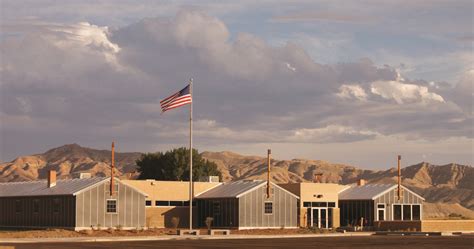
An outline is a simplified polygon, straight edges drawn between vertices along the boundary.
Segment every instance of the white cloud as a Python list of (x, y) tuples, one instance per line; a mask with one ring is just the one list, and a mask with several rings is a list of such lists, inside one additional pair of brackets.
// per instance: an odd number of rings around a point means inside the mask
[(293, 135), (287, 140), (294, 142), (311, 142), (316, 143), (339, 142), (350, 142), (354, 141), (371, 139), (380, 134), (374, 131), (366, 130), (358, 130), (352, 127), (339, 125), (330, 125), (320, 128), (309, 128), (295, 129)]
[(352, 99), (354, 98), (358, 100), (364, 101), (367, 99), (367, 95), (365, 91), (361, 86), (357, 85), (343, 85), (339, 87), (339, 91), (337, 94), (338, 97), (346, 99)]
[(420, 102), (424, 103), (433, 102), (445, 102), (443, 97), (435, 93), (429, 91), (427, 87), (413, 84), (409, 84), (398, 81), (376, 81), (371, 84), (371, 93), (378, 95), (385, 99), (393, 99), (396, 103), (401, 104), (415, 102)]

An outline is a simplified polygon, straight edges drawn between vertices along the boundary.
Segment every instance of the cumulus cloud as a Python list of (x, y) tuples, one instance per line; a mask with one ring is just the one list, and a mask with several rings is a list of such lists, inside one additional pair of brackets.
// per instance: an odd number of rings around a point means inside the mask
[(378, 95), (385, 99), (393, 99), (396, 103), (401, 104), (408, 102), (421, 102), (426, 103), (434, 101), (435, 102), (444, 102), (443, 97), (433, 92), (429, 92), (427, 87), (411, 84), (407, 84), (402, 82), (396, 81), (378, 81), (371, 84), (371, 92), (376, 95)]
[(196, 11), (182, 11), (172, 18), (148, 18), (124, 27), (113, 29), (89, 23), (65, 24), (33, 22), (18, 30), (19, 35), (9, 36), (0, 42), (2, 57), (1, 103), (0, 114), (3, 122), (1, 130), (3, 147), (1, 152), (13, 156), (22, 145), (45, 149), (58, 144), (74, 142), (96, 144), (114, 139), (126, 141), (123, 150), (148, 151), (173, 145), (185, 145), (187, 138), (187, 108), (182, 108), (160, 115), (159, 100), (184, 86), (190, 77), (194, 78), (194, 105), (196, 146), (239, 143), (243, 144), (268, 143), (346, 143), (369, 140), (391, 135), (434, 140), (453, 137), (472, 137), (472, 116), (463, 111), (467, 102), (456, 102), (452, 99), (465, 93), (470, 84), (460, 83), (457, 88), (434, 88), (419, 81), (402, 81), (397, 78), (395, 69), (389, 66), (378, 67), (370, 59), (334, 64), (322, 64), (314, 61), (302, 47), (290, 42), (273, 47), (260, 37), (246, 33), (231, 36), (227, 25), (220, 19)]
[(367, 94), (363, 88), (361, 86), (357, 85), (342, 85), (339, 87), (339, 91), (337, 94), (338, 97), (346, 99), (355, 99), (363, 101), (367, 99)]

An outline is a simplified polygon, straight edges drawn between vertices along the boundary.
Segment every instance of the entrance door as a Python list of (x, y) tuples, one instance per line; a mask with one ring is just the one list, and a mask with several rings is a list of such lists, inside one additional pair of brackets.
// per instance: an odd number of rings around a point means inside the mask
[(312, 227), (323, 228), (330, 228), (328, 220), (332, 219), (332, 214), (331, 216), (328, 212), (328, 208), (323, 208), (319, 207), (317, 208), (312, 208), (312, 211), (310, 216), (307, 217), (310, 218), (311, 223), (310, 221)]
[(384, 221), (385, 219), (385, 210), (383, 209), (378, 209), (378, 220), (380, 221)]

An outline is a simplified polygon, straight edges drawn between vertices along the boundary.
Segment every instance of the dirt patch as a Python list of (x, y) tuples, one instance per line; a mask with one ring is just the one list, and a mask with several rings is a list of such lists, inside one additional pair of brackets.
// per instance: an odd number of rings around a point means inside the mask
[(176, 234), (176, 231), (171, 229), (159, 229), (137, 230), (114, 230), (110, 229), (106, 230), (94, 230), (74, 231), (62, 229), (47, 229), (45, 230), (0, 230), (0, 238), (48, 238), (71, 237), (99, 237), (122, 236), (159, 236)]
[[(119, 230), (115, 229), (99, 230), (94, 230), (74, 231), (62, 229), (29, 230), (0, 230), (0, 238), (49, 238), (72, 237), (109, 237), (116, 236), (120, 237), (133, 236), (154, 236), (177, 235), (176, 230), (172, 229), (166, 229), (131, 230)], [(301, 234), (330, 233), (332, 232), (327, 230), (307, 229), (302, 228), (300, 229), (264, 229), (242, 230), (231, 230), (231, 234), (250, 235), (280, 235)], [(208, 233), (206, 229), (201, 229), (200, 233), (204, 235)]]

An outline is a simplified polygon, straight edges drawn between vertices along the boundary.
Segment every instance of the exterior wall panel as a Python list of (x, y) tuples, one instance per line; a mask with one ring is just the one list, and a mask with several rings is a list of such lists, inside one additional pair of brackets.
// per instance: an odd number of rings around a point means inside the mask
[[(72, 196), (40, 196), (38, 197), (8, 197), (0, 198), (0, 226), (5, 227), (64, 227), (66, 228), (75, 226), (74, 214), (75, 210), (74, 202), (75, 198)], [(58, 212), (54, 212), (53, 208), (53, 200), (58, 200), (59, 204)], [(33, 201), (37, 201), (39, 206), (39, 212), (35, 213), (33, 209)], [(15, 211), (17, 201), (20, 201), (21, 205), (21, 210), (19, 213)]]
[[(145, 227), (145, 197), (140, 193), (126, 185), (116, 181), (117, 186), (113, 196), (110, 195), (109, 188), (109, 182), (107, 181), (78, 194), (77, 197), (76, 207), (77, 211), (76, 219), (78, 228), (84, 228), (99, 227), (104, 228), (109, 227), (138, 228)], [(113, 199), (117, 201), (116, 207), (117, 211), (116, 213), (107, 213), (107, 199)]]

